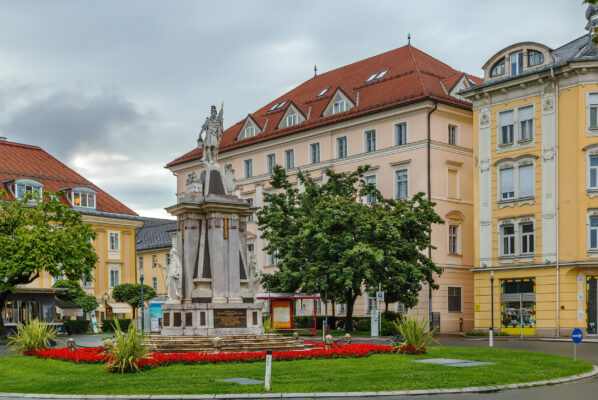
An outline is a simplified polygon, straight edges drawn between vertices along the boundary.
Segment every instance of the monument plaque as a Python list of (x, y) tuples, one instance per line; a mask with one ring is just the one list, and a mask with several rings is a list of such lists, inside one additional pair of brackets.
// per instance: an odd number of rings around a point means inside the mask
[(242, 309), (214, 309), (214, 328), (247, 328), (246, 314), (246, 310)]

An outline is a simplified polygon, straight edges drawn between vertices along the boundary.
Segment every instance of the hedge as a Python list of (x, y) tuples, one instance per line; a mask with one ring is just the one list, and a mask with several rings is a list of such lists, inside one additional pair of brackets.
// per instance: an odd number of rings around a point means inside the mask
[(87, 333), (89, 329), (90, 325), (90, 320), (64, 320), (63, 324), (66, 330), (69, 335)]
[[(114, 332), (115, 330), (114, 324), (114, 320), (110, 319), (109, 321), (108, 319), (103, 322), (102, 327), (102, 331), (105, 332)], [(130, 319), (117, 319), (117, 320), (122, 331), (125, 332), (128, 330), (129, 325), (130, 325), (132, 320)]]

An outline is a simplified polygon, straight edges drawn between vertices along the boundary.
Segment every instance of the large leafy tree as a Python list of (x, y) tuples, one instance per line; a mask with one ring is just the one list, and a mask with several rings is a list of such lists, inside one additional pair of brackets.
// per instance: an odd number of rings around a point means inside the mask
[[(426, 256), (426, 251), (430, 246), (431, 224), (444, 223), (433, 209), (434, 203), (425, 199), (421, 192), (411, 199), (397, 200), (384, 198), (374, 186), (365, 183), (364, 176), (369, 167), (359, 167), (354, 173), (342, 174), (326, 171), (328, 181), (320, 186), (307, 174), (298, 173), (298, 181), (305, 189), (302, 193), (289, 180), (284, 169), (276, 165), (270, 185), (278, 191), (264, 194), (265, 205), (258, 215), (258, 224), (267, 243), (266, 250), (278, 258), (277, 273), (264, 276), (262, 281), (266, 289), (274, 291), (304, 291), (308, 293), (329, 293), (327, 298), (346, 303), (347, 308), (345, 330), (352, 331), (352, 317), (355, 300), (362, 292), (375, 290), (381, 282), (385, 288), (393, 288), (393, 295), (409, 308), (417, 304), (417, 296), (425, 282), (435, 288), (434, 275), (443, 271)], [(376, 196), (376, 202), (367, 204), (362, 201), (367, 194)]]
[[(58, 201), (60, 193), (46, 193), (43, 201), (30, 193), (19, 200), (11, 200), (5, 191), (0, 191), (0, 314), (1, 316), (8, 295), (15, 290), (16, 286), (31, 283), (44, 271), (53, 276), (63, 276), (70, 280), (92, 279), (92, 272), (97, 259), (92, 243), (95, 233), (91, 225), (83, 221), (81, 215)], [(6, 335), (3, 318), (0, 318), (0, 338)]]
[[(136, 316), (136, 309), (140, 307), (141, 303), (141, 284), (124, 283), (114, 286), (112, 293), (112, 298), (119, 302), (127, 302), (133, 309)], [(151, 286), (143, 285), (144, 303), (156, 297), (157, 295), (156, 291)]]
[(55, 295), (61, 299), (69, 302), (81, 308), (84, 313), (89, 313), (94, 311), (99, 305), (97, 299), (93, 296), (86, 293), (81, 287), (77, 281), (63, 280), (59, 280), (52, 286), (55, 288), (62, 288), (68, 290), (59, 292)]

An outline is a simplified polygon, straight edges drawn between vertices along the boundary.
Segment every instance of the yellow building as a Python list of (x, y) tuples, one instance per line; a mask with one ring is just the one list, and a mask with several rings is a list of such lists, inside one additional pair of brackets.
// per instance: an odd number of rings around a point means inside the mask
[[(45, 191), (55, 192), (62, 190), (65, 194), (58, 199), (64, 204), (80, 213), (84, 221), (91, 224), (97, 235), (93, 243), (98, 259), (93, 275), (93, 281), (82, 281), (81, 285), (87, 293), (96, 297), (100, 303), (95, 316), (101, 321), (106, 315), (105, 305), (109, 306), (108, 314), (112, 314), (118, 317), (127, 318), (132, 317), (132, 310), (128, 304), (114, 302), (110, 295), (113, 287), (121, 283), (136, 283), (135, 252), (135, 230), (143, 225), (143, 219), (130, 209), (39, 147), (0, 140), (0, 173), (1, 189), (5, 190), (12, 198), (21, 198), (27, 192), (37, 192), (41, 195)], [(54, 320), (53, 311), (40, 309), (47, 306), (35, 298), (11, 305), (36, 310), (48, 320)], [(50, 288), (61, 276), (51, 276), (45, 271), (27, 287), (32, 288)], [(19, 309), (12, 309), (12, 315), (20, 315)]]
[[(159, 297), (167, 298), (167, 291), (165, 282), (166, 276), (166, 271), (159, 266), (166, 266), (170, 261), (170, 251), (172, 247), (172, 239), (171, 232), (176, 232), (178, 223), (174, 220), (147, 218), (143, 227), (137, 229), (136, 236), (137, 262), (137, 267), (144, 270), (144, 284), (151, 286), (157, 292)], [(157, 262), (153, 262), (156, 258)]]
[[(584, 328), (588, 334), (596, 334), (598, 259), (598, 134), (598, 52), (589, 33), (553, 50), (539, 43), (527, 42), (515, 44), (495, 53), (484, 66), (484, 83), (459, 94), (473, 101), (474, 117), (474, 294), (475, 328), (489, 329), (493, 318), (495, 329), (508, 333), (544, 336), (568, 336), (574, 328)], [(589, 32), (593, 31), (598, 9), (592, 5), (586, 14)], [(494, 315), (491, 316), (491, 278), (493, 274)]]

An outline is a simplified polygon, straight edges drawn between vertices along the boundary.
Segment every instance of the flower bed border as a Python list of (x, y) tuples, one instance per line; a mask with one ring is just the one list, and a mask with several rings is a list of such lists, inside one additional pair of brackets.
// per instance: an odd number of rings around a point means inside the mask
[[(372, 354), (394, 353), (409, 354), (425, 354), (425, 349), (419, 350), (405, 346), (397, 348), (388, 345), (362, 344), (334, 345), (333, 349), (325, 349), (323, 343), (312, 344), (315, 348), (309, 350), (275, 351), (272, 354), (273, 361), (287, 361), (313, 359), (354, 358), (366, 357)], [(257, 352), (217, 353), (197, 353), (193, 352), (179, 353), (153, 353), (138, 363), (139, 369), (145, 369), (176, 364), (192, 365), (197, 364), (236, 363), (248, 363), (266, 361), (266, 351)], [(69, 350), (65, 348), (30, 351), (27, 355), (42, 358), (59, 360), (80, 363), (95, 363), (99, 364), (106, 363), (111, 356), (103, 352), (103, 347), (94, 347), (92, 348), (82, 348), (75, 350)]]

